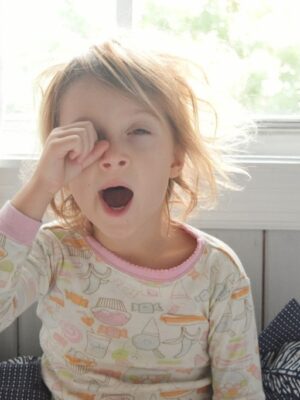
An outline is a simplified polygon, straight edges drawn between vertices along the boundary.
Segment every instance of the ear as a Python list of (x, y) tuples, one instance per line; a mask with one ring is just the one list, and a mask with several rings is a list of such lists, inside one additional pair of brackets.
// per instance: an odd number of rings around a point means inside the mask
[(170, 178), (175, 178), (179, 176), (184, 166), (185, 154), (183, 150), (177, 147), (174, 151), (174, 157), (173, 161), (171, 165), (170, 174)]

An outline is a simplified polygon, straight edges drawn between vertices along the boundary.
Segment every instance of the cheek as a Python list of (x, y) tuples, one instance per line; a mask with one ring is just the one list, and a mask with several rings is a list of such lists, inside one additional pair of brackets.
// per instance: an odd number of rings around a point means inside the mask
[(69, 182), (69, 189), (77, 203), (82, 203), (89, 196), (85, 196), (86, 193), (88, 193), (90, 185), (86, 179), (79, 178), (75, 178), (70, 184)]
[(131, 149), (136, 153), (143, 153), (147, 154), (148, 152), (152, 152), (157, 149), (157, 142), (150, 137), (144, 136), (133, 136), (135, 137), (131, 137), (128, 145), (130, 150)]
[(161, 182), (168, 181), (170, 175), (172, 162), (173, 160), (170, 148), (164, 144), (158, 143), (154, 143), (156, 144), (149, 145), (147, 149), (144, 145), (144, 152), (141, 151), (139, 154), (139, 161), (143, 164), (143, 168), (149, 175), (154, 177), (157, 182)]
[(159, 199), (161, 202), (165, 197), (169, 181), (170, 171), (169, 164), (169, 160), (163, 160), (163, 157), (151, 156), (153, 157), (144, 160), (145, 163), (143, 168), (140, 169), (140, 178), (143, 183), (143, 188), (142, 192), (145, 194), (146, 198), (150, 201), (154, 200), (154, 198)]
[(134, 151), (138, 154), (142, 155), (142, 157), (151, 160), (152, 164), (157, 163), (159, 164), (168, 163), (171, 159), (172, 148), (171, 145), (163, 140), (152, 140), (148, 140), (140, 138), (141, 139), (134, 144)]

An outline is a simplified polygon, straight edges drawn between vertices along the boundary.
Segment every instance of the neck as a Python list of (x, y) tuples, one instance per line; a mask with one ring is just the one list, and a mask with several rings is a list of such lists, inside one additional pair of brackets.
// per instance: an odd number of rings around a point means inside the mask
[(174, 235), (174, 224), (171, 222), (169, 223), (165, 221), (158, 224), (152, 224), (152, 226), (148, 226), (146, 230), (144, 226), (125, 237), (121, 238), (114, 238), (106, 236), (103, 232), (96, 227), (94, 227), (94, 237), (106, 248), (123, 259), (133, 264), (145, 266), (150, 266), (155, 267), (155, 264), (159, 264), (159, 260), (164, 256), (170, 247), (170, 243), (173, 239)]

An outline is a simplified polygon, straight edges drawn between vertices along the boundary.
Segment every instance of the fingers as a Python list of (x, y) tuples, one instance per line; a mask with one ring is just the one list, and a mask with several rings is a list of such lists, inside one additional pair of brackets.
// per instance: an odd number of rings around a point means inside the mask
[[(69, 158), (73, 160), (76, 160), (76, 162), (81, 163), (82, 161), (92, 149), (90, 144), (89, 137), (89, 136), (85, 130), (81, 128), (73, 128), (69, 134), (71, 136), (77, 139), (76, 142), (74, 139), (74, 149), (71, 150), (69, 154)], [(67, 137), (69, 136), (65, 136), (63, 137)]]
[(77, 158), (76, 162), (81, 163), (92, 150), (97, 140), (98, 140), (97, 133), (92, 122), (88, 121), (78, 121), (78, 122), (64, 126), (63, 129), (68, 132), (70, 129), (75, 131), (81, 138), (82, 142), (81, 152), (77, 154), (72, 153), (72, 160)]
[[(59, 141), (59, 139), (69, 138), (71, 147), (68, 151), (68, 158), (73, 161), (80, 164), (82, 163), (93, 149), (98, 139), (97, 133), (93, 125), (90, 121), (80, 121), (75, 123), (56, 128), (52, 131), (47, 140), (50, 142)], [(100, 155), (97, 152), (93, 154), (96, 154)], [(63, 156), (66, 156), (66, 152)]]
[(81, 139), (78, 135), (70, 134), (67, 136), (61, 137), (57, 136), (52, 138), (52, 140), (48, 142), (45, 148), (44, 153), (48, 153), (52, 154), (54, 160), (55, 159), (60, 160), (64, 159), (69, 153), (73, 159), (77, 157), (77, 155), (81, 153), (82, 143)]
[(67, 126), (59, 127), (52, 130), (47, 139), (41, 156), (38, 163), (35, 173), (35, 177), (39, 181), (53, 193), (56, 193), (62, 187), (77, 176), (87, 167), (100, 158), (109, 146), (109, 142), (104, 140), (98, 141), (97, 134), (93, 126), (90, 122), (81, 122)]

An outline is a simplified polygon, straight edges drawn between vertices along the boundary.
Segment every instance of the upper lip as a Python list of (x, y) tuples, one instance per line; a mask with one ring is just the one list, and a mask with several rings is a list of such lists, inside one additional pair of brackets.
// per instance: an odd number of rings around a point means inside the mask
[(109, 188), (123, 186), (121, 187), (125, 187), (129, 189), (133, 192), (132, 188), (125, 182), (118, 180), (111, 180), (113, 181), (109, 181), (103, 185), (103, 186), (99, 188), (99, 191), (101, 191), (105, 190)]

